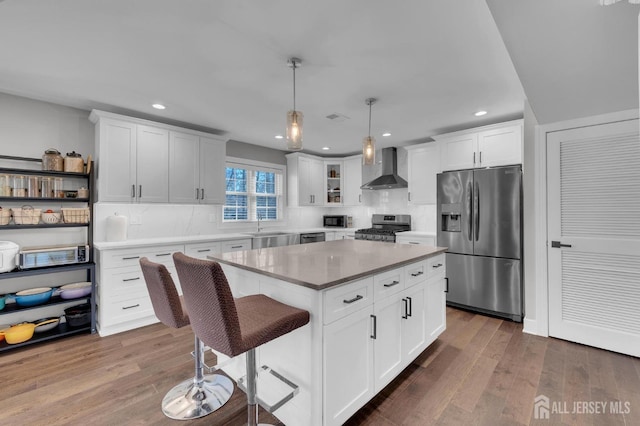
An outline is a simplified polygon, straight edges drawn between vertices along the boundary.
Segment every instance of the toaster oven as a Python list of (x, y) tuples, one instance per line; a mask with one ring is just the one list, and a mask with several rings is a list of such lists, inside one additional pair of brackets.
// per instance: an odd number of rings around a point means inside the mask
[(89, 245), (80, 245), (76, 246), (55, 246), (39, 248), (26, 248), (18, 252), (18, 267), (21, 269), (28, 269), (61, 265), (84, 263), (89, 261)]

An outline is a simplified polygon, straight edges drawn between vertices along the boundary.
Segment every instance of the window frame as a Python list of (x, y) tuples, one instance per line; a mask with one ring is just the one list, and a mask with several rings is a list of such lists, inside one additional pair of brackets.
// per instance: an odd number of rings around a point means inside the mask
[[(260, 219), (261, 222), (280, 223), (285, 220), (286, 208), (286, 166), (283, 164), (270, 163), (247, 159), (227, 157), (225, 164), (225, 200), (221, 208), (221, 215), (220, 224), (227, 227), (239, 226), (257, 222), (257, 198), (266, 194), (256, 192), (255, 189), (250, 187), (251, 183), (255, 183), (255, 179), (251, 178), (251, 174), (255, 175), (256, 171), (271, 172), (276, 173), (276, 213), (277, 219)], [(247, 219), (225, 219), (225, 211), (227, 191), (226, 190), (226, 168), (230, 167), (244, 169), (248, 171), (247, 181)], [(278, 174), (282, 183), (278, 184)], [(245, 194), (233, 192), (234, 195), (240, 195)], [(278, 195), (278, 186), (280, 187), (280, 192)]]

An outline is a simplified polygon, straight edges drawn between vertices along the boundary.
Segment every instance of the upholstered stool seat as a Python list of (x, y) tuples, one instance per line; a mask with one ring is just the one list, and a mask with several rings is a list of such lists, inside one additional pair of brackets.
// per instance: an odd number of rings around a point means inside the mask
[(248, 425), (257, 424), (257, 412), (255, 348), (303, 326), (309, 322), (309, 312), (282, 303), (263, 295), (252, 295), (234, 299), (224, 272), (217, 262), (192, 258), (181, 253), (174, 253), (173, 257), (183, 290), (185, 303), (189, 311), (192, 328), (196, 334), (207, 346), (228, 356), (233, 357), (246, 352), (246, 384), (248, 404)]
[[(234, 387), (233, 382), (227, 377), (221, 374), (203, 375), (203, 369), (204, 346), (196, 334), (194, 343), (195, 367), (195, 374), (193, 378), (185, 380), (171, 389), (164, 397), (162, 403), (162, 410), (165, 415), (173, 419), (182, 420), (198, 418), (210, 414), (226, 403), (231, 397)], [(140, 259), (140, 263), (155, 314), (162, 323), (173, 328), (181, 328), (190, 324), (190, 320), (183, 301), (179, 296), (171, 275), (164, 265), (152, 262), (144, 257)]]

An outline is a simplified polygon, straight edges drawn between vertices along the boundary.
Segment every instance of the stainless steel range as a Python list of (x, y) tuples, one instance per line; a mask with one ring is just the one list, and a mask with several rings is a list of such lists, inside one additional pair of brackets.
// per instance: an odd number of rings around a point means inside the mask
[(373, 214), (372, 219), (372, 228), (358, 229), (355, 233), (355, 239), (366, 240), (371, 240), (385, 242), (396, 242), (396, 233), (411, 230), (411, 215), (397, 215)]

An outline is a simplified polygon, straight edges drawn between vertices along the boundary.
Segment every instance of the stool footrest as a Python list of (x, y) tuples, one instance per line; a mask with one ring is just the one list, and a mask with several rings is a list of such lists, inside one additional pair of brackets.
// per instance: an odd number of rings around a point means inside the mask
[[(299, 391), (299, 386), (292, 382), (264, 364), (258, 371), (257, 376), (257, 398), (258, 404), (264, 408), (267, 412), (272, 413), (294, 397)], [(237, 384), (238, 388), (246, 393), (246, 375), (238, 379)]]

